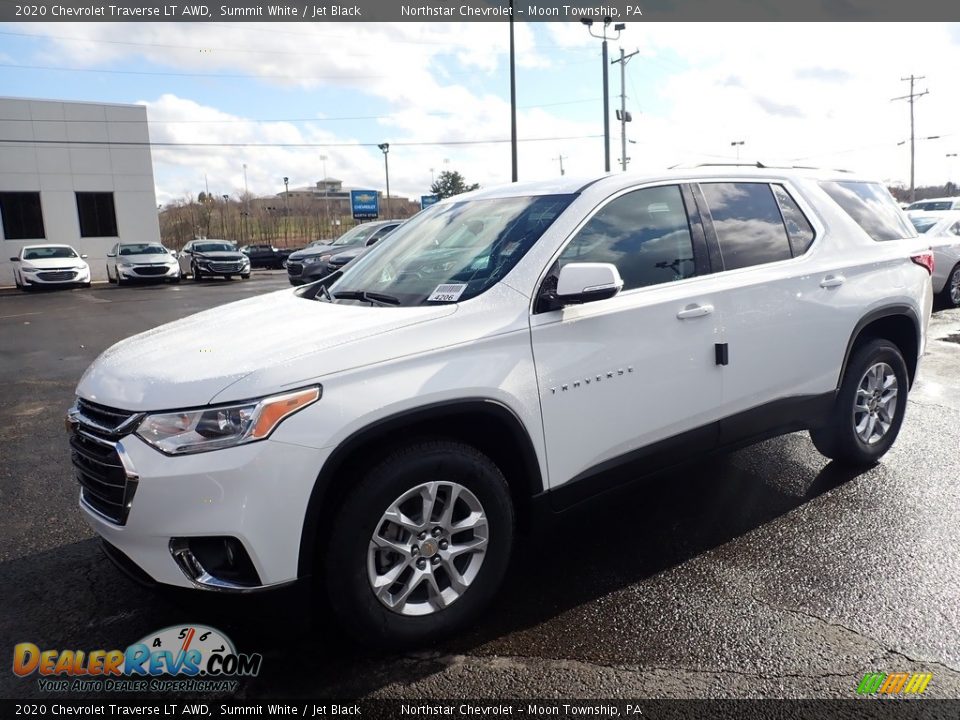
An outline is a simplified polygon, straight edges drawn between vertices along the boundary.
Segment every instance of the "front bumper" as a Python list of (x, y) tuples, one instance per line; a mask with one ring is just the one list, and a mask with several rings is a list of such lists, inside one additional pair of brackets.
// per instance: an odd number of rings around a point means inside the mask
[(91, 279), (89, 267), (82, 269), (73, 269), (61, 271), (53, 270), (43, 270), (32, 272), (21, 272), (22, 283), (26, 286), (60, 286), (89, 283)]
[[(330, 450), (322, 450), (270, 440), (205, 453), (176, 457), (165, 456), (133, 435), (122, 439), (125, 461), (139, 479), (124, 526), (113, 523), (80, 499), (80, 507), (92, 529), (156, 582), (175, 586), (220, 590), (250, 591), (287, 584), (297, 579), (301, 537), (305, 513), (317, 475)], [(213, 578), (189, 574), (181, 557), (176, 559), (177, 540), (228, 536), (241, 543), (255, 570), (259, 583), (256, 587), (236, 587)]]
[(180, 277), (180, 270), (177, 264), (170, 266), (162, 265), (125, 267), (117, 266), (117, 274), (126, 280), (149, 281), (177, 279)]
[(332, 271), (328, 262), (320, 262), (305, 264), (301, 261), (288, 261), (287, 268), (289, 281), (293, 285), (301, 285), (311, 283), (329, 275)]
[(207, 275), (216, 275), (220, 276), (233, 275), (248, 275), (251, 271), (251, 265), (249, 261), (214, 261), (203, 260), (195, 262), (201, 273)]

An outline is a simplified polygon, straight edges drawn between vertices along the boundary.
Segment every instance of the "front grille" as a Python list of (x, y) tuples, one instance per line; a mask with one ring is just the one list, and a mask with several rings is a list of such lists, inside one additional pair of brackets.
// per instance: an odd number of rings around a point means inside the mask
[(168, 268), (164, 266), (139, 266), (134, 268), (135, 274), (146, 276), (155, 276), (164, 275), (168, 272)]
[(81, 487), (81, 498), (86, 505), (115, 524), (122, 525), (126, 522), (137, 484), (136, 477), (128, 473), (119, 454), (116, 443), (119, 438), (129, 433), (139, 416), (133, 413), (117, 410), (78, 398), (76, 408), (69, 414), (73, 421), (70, 436), (71, 458), (76, 478)]
[(211, 262), (209, 265), (211, 271), (215, 273), (236, 273), (241, 271), (241, 264), (237, 262)]
[(288, 261), (287, 266), (287, 271), (290, 276), (297, 276), (301, 275), (303, 269), (303, 265), (301, 263)]
[(37, 276), (40, 280), (49, 281), (66, 281), (74, 279), (76, 275), (76, 271), (48, 271), (46, 272), (38, 272)]

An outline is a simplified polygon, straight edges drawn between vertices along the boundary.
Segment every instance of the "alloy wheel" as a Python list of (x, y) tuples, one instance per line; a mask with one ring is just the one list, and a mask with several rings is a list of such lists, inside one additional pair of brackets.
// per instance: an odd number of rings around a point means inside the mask
[(373, 593), (384, 606), (400, 615), (417, 616), (430, 615), (448, 607), (463, 595), (476, 578), (485, 559), (489, 537), (489, 526), (485, 511), (474, 493), (456, 482), (436, 481), (418, 485), (397, 498), (382, 515), (370, 540), (367, 558), (368, 579)]
[(897, 409), (898, 383), (894, 371), (887, 363), (879, 362), (869, 367), (859, 382), (853, 409), (853, 420), (856, 433), (860, 440), (869, 445), (879, 442), (887, 433), (893, 422)]

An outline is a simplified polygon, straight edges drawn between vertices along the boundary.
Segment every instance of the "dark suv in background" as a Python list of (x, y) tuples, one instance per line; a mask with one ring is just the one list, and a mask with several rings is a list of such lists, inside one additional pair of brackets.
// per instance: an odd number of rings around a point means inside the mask
[(241, 250), (250, 260), (251, 266), (255, 268), (282, 269), (292, 251), (289, 249), (278, 248), (268, 244), (245, 245)]
[(399, 219), (370, 222), (356, 226), (345, 233), (331, 243), (314, 244), (289, 256), (287, 263), (288, 278), (292, 285), (302, 285), (324, 277), (334, 270), (329, 269), (329, 262), (332, 257), (348, 250), (372, 246), (405, 221)]

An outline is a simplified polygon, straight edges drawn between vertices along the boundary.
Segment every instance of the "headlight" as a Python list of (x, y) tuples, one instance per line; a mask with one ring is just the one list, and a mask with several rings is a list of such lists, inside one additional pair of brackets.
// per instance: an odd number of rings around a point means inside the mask
[(128, 269), (133, 267), (133, 263), (126, 261), (121, 261), (117, 263), (118, 268), (119, 267)]
[(210, 451), (265, 439), (287, 417), (318, 400), (322, 393), (322, 388), (318, 386), (280, 395), (276, 395), (256, 401), (187, 411), (148, 415), (141, 423), (136, 432), (139, 437), (166, 454), (176, 455)]
[(319, 256), (306, 257), (301, 261), (305, 264), (312, 264), (320, 262), (326, 262), (332, 256), (328, 255), (323, 255)]

